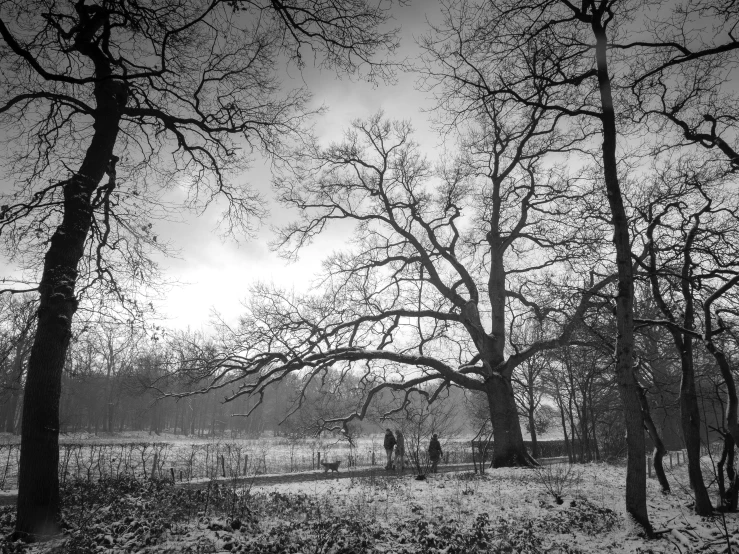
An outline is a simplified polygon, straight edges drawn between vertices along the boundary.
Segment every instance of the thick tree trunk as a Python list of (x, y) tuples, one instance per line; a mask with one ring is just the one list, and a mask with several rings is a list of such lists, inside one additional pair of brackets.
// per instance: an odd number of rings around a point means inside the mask
[(643, 420), (637, 384), (633, 369), (634, 331), (633, 311), (634, 295), (633, 272), (628, 220), (619, 183), (616, 153), (617, 127), (607, 57), (607, 37), (605, 29), (594, 12), (591, 25), (596, 41), (596, 65), (602, 112), (603, 136), (602, 148), (605, 186), (611, 213), (614, 232), (613, 241), (615, 247), (618, 278), (618, 294), (616, 298), (617, 339), (616, 352), (616, 379), (624, 409), (627, 445), (626, 509), (638, 524), (643, 526), (648, 535), (653, 534), (648, 515), (646, 499), (646, 471), (644, 459), (646, 449)]
[(490, 409), (493, 432), (493, 467), (507, 467), (536, 465), (536, 461), (528, 454), (524, 445), (515, 398), (510, 380), (500, 376), (495, 376), (487, 385), (487, 393)]
[(98, 184), (114, 162), (113, 151), (118, 133), (121, 111), (126, 101), (126, 90), (122, 83), (113, 79), (100, 81), (95, 88), (97, 108), (92, 139), (79, 170), (64, 185), (63, 219), (52, 238), (46, 255), (39, 289), (40, 293), (37, 329), (29, 359), (23, 411), (18, 501), (15, 537), (32, 540), (57, 532), (60, 506), (58, 474), (58, 460), (59, 408), (62, 374), (70, 338), (72, 319), (77, 307), (75, 290), (78, 274), (77, 269), (91, 225), (91, 198)]

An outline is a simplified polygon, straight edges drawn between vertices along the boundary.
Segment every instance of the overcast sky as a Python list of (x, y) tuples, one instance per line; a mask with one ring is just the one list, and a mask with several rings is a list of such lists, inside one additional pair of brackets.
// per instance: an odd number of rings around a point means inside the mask
[[(198, 329), (206, 327), (213, 311), (220, 313), (225, 320), (234, 322), (244, 310), (242, 302), (247, 299), (250, 285), (258, 281), (275, 283), (283, 287), (306, 290), (319, 272), (321, 260), (333, 251), (342, 248), (349, 235), (350, 227), (337, 225), (323, 233), (313, 245), (303, 251), (298, 261), (289, 263), (270, 250), (269, 243), (274, 237), (271, 227), (287, 223), (292, 215), (272, 200), (270, 167), (266, 161), (257, 159), (250, 170), (242, 176), (243, 181), (261, 192), (269, 202), (270, 214), (253, 240), (237, 242), (222, 239), (216, 226), (222, 211), (214, 204), (202, 215), (183, 214), (180, 222), (156, 222), (152, 232), (169, 243), (178, 254), (176, 258), (158, 258), (165, 280), (180, 283), (157, 297), (160, 313), (169, 327)], [(433, 105), (426, 94), (415, 89), (417, 75), (408, 72), (397, 74), (397, 83), (374, 85), (363, 80), (339, 79), (334, 72), (307, 67), (302, 74), (293, 68), (284, 80), (285, 90), (305, 85), (312, 91), (314, 107), (326, 106), (327, 112), (313, 121), (315, 132), (324, 144), (339, 137), (354, 118), (367, 118), (382, 108), (389, 119), (410, 119), (417, 131), (415, 137), (425, 151), (433, 153), (440, 139), (430, 131), (430, 115), (422, 110)], [(401, 27), (401, 46), (396, 56), (397, 61), (418, 57), (419, 51), (414, 39), (427, 30), (427, 19), (437, 21), (439, 17), (438, 1), (430, 0), (414, 0), (407, 5), (394, 7), (395, 24)], [(20, 277), (0, 253), (0, 277)], [(35, 280), (39, 276), (26, 276)]]
[[(247, 298), (249, 286), (256, 281), (274, 282), (285, 287), (305, 290), (320, 268), (321, 259), (332, 251), (342, 248), (347, 236), (347, 227), (335, 226), (322, 235), (313, 246), (304, 251), (297, 262), (289, 263), (270, 250), (268, 244), (273, 237), (270, 226), (285, 223), (291, 215), (270, 201), (271, 214), (256, 239), (238, 244), (220, 239), (216, 230), (219, 213), (217, 205), (198, 218), (190, 217), (183, 223), (158, 224), (158, 235), (168, 238), (179, 252), (179, 259), (161, 259), (166, 278), (180, 281), (180, 285), (171, 288), (159, 303), (163, 315), (167, 317), (169, 326), (180, 328), (200, 328), (206, 324), (213, 309), (217, 311), (227, 320), (234, 321), (243, 310), (242, 301)], [(326, 105), (328, 112), (314, 121), (316, 133), (324, 141), (338, 138), (353, 118), (366, 118), (382, 108), (389, 118), (410, 119), (417, 130), (416, 138), (428, 150), (433, 150), (439, 139), (429, 132), (429, 115), (421, 110), (431, 106), (426, 94), (414, 90), (416, 76), (407, 73), (398, 75), (397, 84), (374, 86), (364, 81), (339, 80), (330, 70), (320, 72), (309, 68), (301, 75), (313, 94), (315, 106)], [(432, 21), (438, 18), (438, 3), (430, 0), (414, 0), (410, 5), (395, 7), (396, 23), (402, 27), (402, 40), (397, 59), (416, 56), (419, 52), (413, 38), (426, 31), (426, 15)], [(243, 179), (271, 199), (270, 173), (268, 164), (257, 161)], [(294, 83), (285, 82), (286, 87), (300, 86), (300, 76), (293, 70)]]

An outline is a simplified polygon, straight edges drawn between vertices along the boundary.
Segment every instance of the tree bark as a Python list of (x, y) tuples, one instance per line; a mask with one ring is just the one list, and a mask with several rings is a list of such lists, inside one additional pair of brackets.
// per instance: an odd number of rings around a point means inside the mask
[(653, 463), (656, 475), (662, 489), (663, 493), (670, 493), (670, 486), (665, 473), (663, 465), (663, 458), (667, 451), (651, 416), (651, 412), (644, 388), (639, 385), (639, 394), (642, 412), (644, 419), (646, 428), (655, 445), (653, 456)]
[(735, 276), (708, 297), (703, 306), (705, 331), (704, 336), (704, 344), (716, 361), (727, 388), (727, 403), (725, 417), (727, 432), (731, 440), (725, 437), (725, 449), (732, 445), (727, 453), (728, 461), (726, 468), (732, 494), (729, 500), (729, 509), (736, 511), (739, 497), (737, 480), (734, 465), (734, 449), (739, 439), (739, 400), (737, 396), (735, 379), (728, 359), (725, 354), (714, 341), (715, 330), (713, 329), (712, 314), (712, 306), (714, 302), (733, 287), (739, 283), (739, 276)]
[(644, 460), (645, 450), (644, 425), (638, 391), (638, 385), (633, 371), (634, 331), (633, 311), (634, 295), (633, 272), (628, 220), (619, 183), (616, 155), (617, 127), (607, 57), (608, 44), (606, 31), (600, 20), (601, 15), (593, 11), (591, 25), (596, 41), (596, 67), (602, 112), (603, 138), (602, 150), (604, 178), (614, 232), (613, 236), (618, 274), (618, 293), (616, 299), (617, 336), (616, 355), (616, 380), (624, 409), (627, 443), (626, 510), (639, 525), (643, 526), (648, 535), (652, 536), (652, 528), (648, 515), (646, 499), (646, 472)]
[(519, 418), (511, 381), (502, 376), (496, 376), (487, 383), (486, 388), (490, 409), (493, 432), (493, 467), (508, 467), (538, 465), (527, 452), (523, 442)]
[(485, 333), (476, 304), (472, 302), (463, 312), (467, 320), (465, 324), (478, 349), (486, 371), (485, 388), (490, 409), (494, 438), (493, 467), (531, 466), (539, 464), (527, 453), (523, 440), (518, 411), (512, 385), (513, 366), (505, 363), (506, 335), (506, 275), (503, 257), (503, 239), (500, 232), (501, 199), (500, 194), (501, 180), (493, 180), (493, 206), (490, 228), (486, 238), (490, 246), (490, 267), (488, 279), (488, 296), (491, 307), (491, 333)]
[(71, 335), (72, 319), (77, 308), (75, 289), (78, 276), (78, 266), (91, 225), (92, 211), (92, 195), (102, 178), (115, 162), (113, 154), (122, 110), (126, 103), (127, 91), (124, 83), (113, 79), (103, 79), (95, 85), (96, 110), (93, 135), (80, 168), (63, 186), (63, 218), (51, 239), (45, 258), (41, 281), (37, 328), (29, 359), (23, 410), (19, 483), (15, 537), (30, 540), (57, 533), (60, 504), (58, 474), (59, 403), (63, 368)]
[(707, 516), (713, 514), (713, 507), (703, 479), (700, 461), (701, 440), (700, 429), (700, 415), (696, 392), (695, 381), (692, 342), (692, 337), (686, 335), (682, 337), (683, 347), (681, 354), (682, 375), (680, 389), (681, 422), (687, 455), (689, 481), (695, 497), (695, 510), (698, 515)]
[[(735, 444), (731, 433), (723, 433), (724, 442), (722, 455), (717, 465), (718, 470), (717, 475), (717, 480), (719, 495), (719, 501), (722, 511), (736, 511), (738, 498), (736, 484), (736, 474), (734, 466), (734, 456)], [(729, 480), (729, 487), (727, 490), (725, 484), (724, 469)]]

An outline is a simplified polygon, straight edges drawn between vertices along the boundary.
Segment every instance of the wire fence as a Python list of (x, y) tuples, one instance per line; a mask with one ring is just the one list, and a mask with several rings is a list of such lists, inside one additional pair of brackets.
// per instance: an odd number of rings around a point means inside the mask
[[(141, 442), (103, 443), (89, 442), (60, 444), (59, 473), (60, 484), (72, 479), (92, 481), (108, 477), (127, 475), (142, 479), (166, 478), (178, 481), (189, 481), (224, 477), (228, 478), (268, 474), (283, 474), (324, 469), (320, 463), (341, 461), (341, 468), (355, 467), (359, 468), (385, 465), (385, 453), (379, 441), (366, 441), (353, 448), (346, 443), (320, 443), (303, 439), (289, 440), (266, 439), (199, 443), (177, 442)], [(21, 445), (15, 443), (2, 443), (0, 447), (0, 490), (16, 490)], [(443, 462), (451, 464), (473, 463), (472, 443), (468, 440), (447, 441), (444, 447)], [(670, 451), (665, 457), (664, 464), (668, 467), (685, 464), (686, 458), (685, 451)], [(491, 460), (492, 448), (485, 448), (485, 457), (481, 456), (481, 445), (475, 444), (476, 462)], [(712, 443), (710, 453), (714, 456), (720, 456), (722, 443)], [(652, 474), (651, 459), (648, 455), (646, 460), (648, 472)], [(557, 450), (552, 448), (548, 456), (563, 455)], [(707, 455), (710, 450), (704, 446), (700, 454)], [(412, 453), (406, 451), (407, 459), (411, 461)]]
[[(385, 451), (374, 445), (352, 447), (342, 444), (321, 445), (275, 441), (245, 441), (190, 443), (149, 442), (99, 443), (92, 442), (60, 444), (59, 479), (62, 484), (71, 479), (94, 481), (102, 478), (126, 475), (142, 479), (166, 478), (178, 481), (189, 481), (222, 477), (230, 478), (263, 474), (282, 474), (323, 469), (321, 462), (341, 462), (341, 467), (368, 467), (385, 464)], [(20, 451), (20, 444), (0, 444), (0, 490), (16, 490)], [(444, 454), (444, 463), (472, 463), (472, 450), (468, 441), (447, 443)]]

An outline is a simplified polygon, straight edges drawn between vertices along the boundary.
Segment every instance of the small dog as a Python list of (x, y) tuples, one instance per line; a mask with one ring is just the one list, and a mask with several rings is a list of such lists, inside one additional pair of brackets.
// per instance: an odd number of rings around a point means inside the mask
[(334, 471), (338, 473), (339, 472), (339, 468), (341, 461), (336, 461), (334, 462), (321, 462), (321, 464), (324, 468), (324, 473), (327, 473), (330, 469), (332, 472)]

